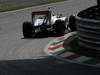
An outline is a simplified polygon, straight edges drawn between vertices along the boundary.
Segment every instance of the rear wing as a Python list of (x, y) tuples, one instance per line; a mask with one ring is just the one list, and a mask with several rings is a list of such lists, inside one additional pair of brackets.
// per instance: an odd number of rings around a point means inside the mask
[(34, 24), (33, 19), (35, 15), (42, 15), (43, 14), (47, 16), (47, 21), (48, 19), (50, 23), (51, 17), (51, 11), (47, 10), (42, 10), (44, 11), (33, 11), (32, 14), (32, 21)]

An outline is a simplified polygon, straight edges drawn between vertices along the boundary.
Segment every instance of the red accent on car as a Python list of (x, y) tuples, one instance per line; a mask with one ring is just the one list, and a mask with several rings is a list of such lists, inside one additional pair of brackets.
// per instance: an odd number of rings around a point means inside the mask
[(51, 11), (45, 10), (43, 11), (33, 11), (32, 14), (47, 14)]

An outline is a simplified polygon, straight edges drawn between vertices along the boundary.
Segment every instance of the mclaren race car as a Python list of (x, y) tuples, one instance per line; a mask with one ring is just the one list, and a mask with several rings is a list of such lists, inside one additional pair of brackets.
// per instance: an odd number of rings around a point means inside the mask
[[(45, 35), (46, 32), (48, 35), (52, 33), (53, 34), (57, 35), (62, 36), (65, 34), (66, 25), (67, 19), (66, 17), (62, 17), (61, 13), (60, 15), (54, 15), (50, 12), (52, 11), (46, 10), (42, 11), (33, 11), (32, 14), (32, 21), (30, 22), (24, 22), (22, 28), (24, 38), (29, 38), (34, 36), (39, 33), (43, 35)], [(49, 32), (51, 33), (48, 33)]]

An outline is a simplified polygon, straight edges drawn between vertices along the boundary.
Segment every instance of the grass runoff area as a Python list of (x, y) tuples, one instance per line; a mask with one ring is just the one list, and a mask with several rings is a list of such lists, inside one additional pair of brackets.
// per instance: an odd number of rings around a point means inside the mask
[(38, 3), (31, 5), (25, 6), (27, 5), (23, 6), (18, 6), (14, 8), (10, 8), (0, 9), (0, 12), (4, 12), (16, 10), (26, 8), (36, 6), (48, 4), (59, 2), (63, 1), (67, 1), (65, 0), (54, 0), (52, 1), (44, 2)]

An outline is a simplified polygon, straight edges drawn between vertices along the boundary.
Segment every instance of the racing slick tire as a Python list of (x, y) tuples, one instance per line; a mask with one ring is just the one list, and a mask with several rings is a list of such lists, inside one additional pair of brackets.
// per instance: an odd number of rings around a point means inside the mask
[(77, 30), (76, 27), (75, 21), (76, 23), (75, 15), (71, 15), (69, 18), (69, 22), (68, 27), (69, 27), (71, 32), (73, 32)]
[(32, 26), (31, 22), (24, 22), (23, 24), (22, 31), (23, 29), (23, 34), (24, 38), (31, 38), (34, 30), (33, 28), (33, 24)]
[(53, 30), (54, 29), (57, 36), (63, 36), (65, 33), (66, 26), (65, 21), (61, 20), (57, 20), (53, 26)]

